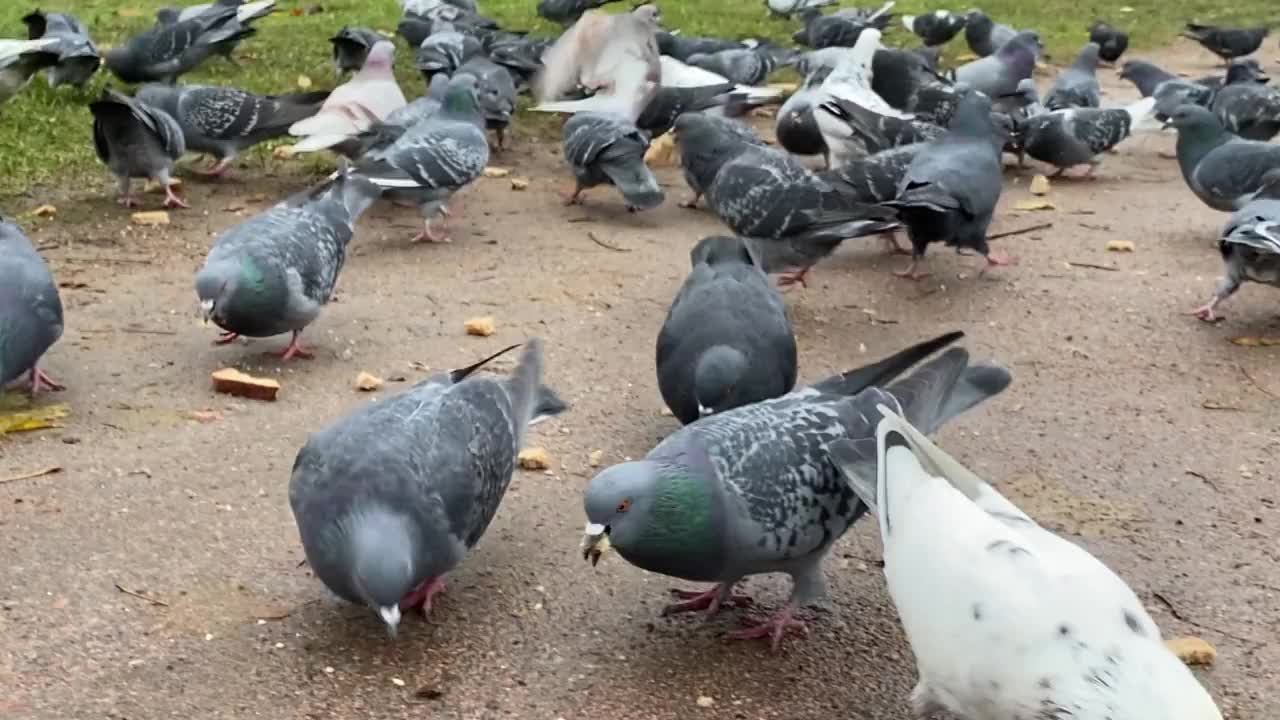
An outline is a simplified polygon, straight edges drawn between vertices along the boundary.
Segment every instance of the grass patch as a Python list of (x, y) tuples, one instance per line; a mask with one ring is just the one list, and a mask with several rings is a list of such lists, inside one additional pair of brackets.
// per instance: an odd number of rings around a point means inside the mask
[[(53, 90), (38, 76), (27, 89), (0, 108), (0, 208), (14, 212), (20, 195), (38, 196), (45, 187), (108, 187), (107, 173), (94, 154), (87, 103), (107, 84), (121, 84), (104, 68), (82, 92), (66, 87)], [(335, 85), (327, 38), (344, 24), (361, 25), (391, 33), (399, 20), (399, 5), (389, 0), (281, 0), (277, 13), (256, 23), (260, 33), (242, 44), (237, 54), (242, 67), (236, 68), (217, 57), (184, 77), (185, 82), (234, 85), (258, 92), (286, 92), (296, 89), (299, 76), (311, 77), (316, 88)], [(987, 0), (980, 5), (996, 19), (1021, 27), (1039, 28), (1051, 55), (1063, 61), (1085, 40), (1084, 27), (1097, 16), (1131, 32), (1133, 49), (1166, 45), (1186, 20), (1250, 23), (1269, 16), (1262, 0), (1240, 0), (1226, 4), (1213, 0), (1158, 1), (1132, 0), (1132, 12), (1119, 12), (1117, 4), (1093, 0), (1068, 6), (1019, 0)], [(768, 38), (786, 42), (799, 24), (767, 18), (760, 0), (670, 0), (663, 4), (664, 25), (694, 34)], [(164, 0), (64, 0), (40, 5), (48, 11), (68, 9), (80, 16), (100, 46), (110, 46), (150, 26), (156, 8), (169, 3)], [(558, 29), (534, 15), (535, 0), (481, 0), (482, 9), (508, 27), (549, 34)], [(0, 2), (0, 37), (26, 37), (20, 18), (35, 6), (21, 0)], [(411, 64), (411, 53), (399, 39), (397, 66), (403, 89), (410, 98), (424, 92), (423, 82)], [(911, 14), (939, 7), (921, 0), (900, 0), (894, 11)], [(886, 39), (889, 44), (915, 45), (914, 38), (896, 23)], [(267, 162), (266, 148), (247, 158)], [(290, 13), (294, 7), (304, 9), (300, 16)], [(962, 39), (952, 44), (957, 51), (964, 45)], [(324, 8), (309, 15), (305, 10), (314, 7)]]

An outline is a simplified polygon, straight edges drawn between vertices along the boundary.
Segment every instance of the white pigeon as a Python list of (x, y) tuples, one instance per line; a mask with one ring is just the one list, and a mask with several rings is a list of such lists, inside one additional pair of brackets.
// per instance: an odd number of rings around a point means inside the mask
[[(539, 104), (533, 109), (538, 111), (571, 113), (587, 111), (615, 112), (635, 121), (658, 89), (661, 73), (656, 37), (660, 18), (657, 6), (646, 3), (625, 14), (610, 15), (598, 10), (588, 11), (543, 54), (543, 67), (534, 83)], [(578, 87), (584, 88), (596, 94), (581, 100), (561, 100), (563, 96)]]
[(839, 168), (862, 153), (861, 145), (852, 141), (854, 134), (846, 122), (822, 107), (833, 97), (851, 102), (879, 115), (910, 119), (911, 114), (901, 112), (891, 106), (872, 89), (872, 61), (876, 52), (881, 46), (880, 41), (881, 33), (873, 28), (866, 28), (859, 35), (854, 47), (845, 52), (840, 61), (818, 88), (817, 101), (813, 106), (816, 121), (827, 148), (830, 169)]
[(6, 101), (25, 87), (37, 70), (56, 61), (56, 54), (49, 57), (50, 63), (42, 63), (32, 62), (39, 52), (47, 48), (51, 48), (62, 41), (58, 38), (43, 38), (34, 40), (0, 39), (0, 104)]
[(883, 417), (877, 427), (875, 465), (871, 464), (866, 442), (838, 441), (829, 447), (832, 457), (859, 497), (877, 513), (883, 543), (886, 581), (916, 658), (919, 680), (911, 697), (917, 719), (940, 710), (971, 720), (1009, 720), (1033, 718), (1083, 720), (1221, 720), (1220, 710), (1189, 669), (1164, 646), (1158, 627), (1123, 580), (1083, 548), (1043, 528), (985, 482), (954, 460), (887, 406), (877, 406)]
[(315, 115), (295, 123), (289, 129), (289, 134), (303, 139), (290, 149), (295, 154), (330, 148), (367, 130), (407, 104), (392, 71), (395, 47), (392, 42), (383, 40), (376, 43), (370, 51), (363, 67), (347, 82), (334, 89)]
[[(277, 0), (255, 0), (251, 2), (243, 2), (237, 5), (237, 22), (245, 23), (265, 16), (274, 11)], [(196, 17), (213, 7), (216, 3), (204, 3), (183, 8), (178, 15), (178, 21), (184, 21)]]
[[(660, 55), (661, 77), (660, 83), (662, 87), (687, 87), (694, 88), (728, 83), (732, 82), (720, 74), (695, 66), (689, 65), (671, 56)], [(780, 96), (784, 91), (779, 88), (763, 86), (736, 85), (730, 92), (745, 94), (751, 102), (760, 102)]]

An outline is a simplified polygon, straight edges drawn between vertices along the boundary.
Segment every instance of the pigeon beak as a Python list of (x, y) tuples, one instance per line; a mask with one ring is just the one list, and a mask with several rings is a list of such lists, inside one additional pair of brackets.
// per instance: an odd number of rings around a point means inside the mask
[(387, 629), (388, 634), (393, 640), (397, 635), (398, 625), (401, 619), (401, 612), (398, 606), (393, 605), (386, 607), (379, 607), (378, 612), (385, 624)]
[(609, 527), (596, 523), (588, 523), (584, 531), (582, 546), (583, 558), (590, 561), (594, 568), (597, 564), (610, 547), (610, 542), (608, 537)]
[(212, 315), (215, 301), (206, 299), (200, 302), (200, 306), (203, 320), (206, 325), (208, 324)]
[(698, 408), (699, 417), (705, 417), (714, 413), (714, 409), (706, 407), (699, 403)]

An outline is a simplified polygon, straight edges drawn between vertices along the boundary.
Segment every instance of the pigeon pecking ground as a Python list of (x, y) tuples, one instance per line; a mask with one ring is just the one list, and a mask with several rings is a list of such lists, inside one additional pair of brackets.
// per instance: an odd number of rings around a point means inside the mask
[[(56, 465), (61, 474), (0, 485), (0, 717), (559, 718), (902, 718), (915, 670), (874, 559), (879, 553), (876, 525), (863, 521), (838, 543), (827, 563), (833, 611), (814, 620), (814, 636), (777, 652), (720, 641), (736, 616), (657, 618), (669, 580), (615, 561), (592, 569), (578, 558), (582, 490), (600, 467), (641, 456), (679, 425), (662, 408), (653, 374), (654, 341), (697, 238), (725, 232), (711, 213), (664, 206), (632, 215), (612, 188), (588, 190), (585, 205), (565, 208), (556, 199), (566, 177), (558, 143), (532, 144), (517, 131), (505, 152), (489, 161), (530, 182), (522, 193), (506, 178), (485, 178), (463, 192), (452, 245), (408, 244), (421, 225), (414, 210), (375, 206), (362, 217), (333, 301), (307, 331), (315, 359), (289, 365), (265, 355), (278, 339), (214, 349), (194, 307), (190, 278), (214, 235), (307, 184), (301, 177), (255, 178), (254, 183), (185, 181), (184, 196), (203, 212), (176, 212), (163, 230), (130, 228), (108, 196), (59, 200), (60, 218), (30, 233), (61, 283), (67, 330), (41, 366), (70, 387), (56, 397), (74, 410), (61, 429), (0, 439), (0, 479)], [(1034, 170), (1007, 174), (993, 233), (1052, 222), (1053, 228), (993, 241), (1020, 264), (975, 278), (973, 262), (932, 247), (932, 277), (917, 285), (892, 278), (902, 259), (885, 256), (876, 238), (848, 241), (786, 297), (800, 349), (800, 382), (810, 382), (950, 330), (963, 329), (975, 358), (998, 358), (1016, 377), (1010, 392), (948, 424), (938, 441), (1048, 527), (1078, 537), (1129, 581), (1169, 635), (1201, 635), (1219, 647), (1219, 663), (1201, 677), (1230, 718), (1280, 717), (1280, 644), (1275, 643), (1278, 545), (1276, 395), (1280, 395), (1280, 347), (1236, 347), (1229, 337), (1279, 337), (1274, 290), (1248, 285), (1226, 306), (1227, 322), (1212, 328), (1177, 312), (1204, 301), (1222, 267), (1211, 240), (1225, 219), (1188, 192), (1173, 160), (1171, 135), (1136, 139), (1105, 158), (1095, 180), (1053, 182), (1053, 210), (1017, 212)], [(554, 462), (548, 472), (517, 471), (492, 527), (437, 600), (430, 624), (406, 617), (398, 642), (388, 643), (375, 618), (326, 594), (305, 567), (286, 496), (290, 464), (307, 433), (370, 399), (351, 387), (362, 369), (388, 380), (385, 396), (442, 369), (465, 365), (532, 334), (545, 339), (545, 379), (572, 405), (567, 414), (531, 429), (528, 444), (547, 448)], [(207, 374), (228, 364), (281, 380), (281, 400), (270, 405), (211, 395)], [(1144, 57), (1194, 77), (1212, 71), (1210, 55), (1155, 53)], [(765, 605), (782, 605), (789, 584), (772, 575), (746, 585)], [(1137, 93), (1106, 70), (1098, 75), (1109, 100), (1130, 102)], [(463, 335), (464, 319), (494, 316), (497, 333), (485, 339)], [(656, 173), (671, 199), (686, 194), (678, 167)], [(1134, 253), (1106, 253), (1108, 240), (1133, 240)], [(115, 584), (166, 603), (157, 606), (117, 590)]]

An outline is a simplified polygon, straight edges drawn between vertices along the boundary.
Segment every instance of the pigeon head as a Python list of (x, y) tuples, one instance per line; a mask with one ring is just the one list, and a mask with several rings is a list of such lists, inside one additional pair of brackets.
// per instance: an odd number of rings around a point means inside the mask
[(958, 135), (971, 138), (986, 138), (991, 136), (993, 132), (991, 117), (992, 104), (990, 99), (984, 94), (979, 92), (972, 92), (963, 96), (960, 100), (948, 126), (949, 131)]
[(350, 559), (351, 585), (364, 603), (379, 614), (391, 636), (395, 636), (401, 616), (399, 603), (401, 599), (412, 591), (417, 583), (412, 553), (412, 539), (409, 520), (403, 515), (379, 508), (355, 514), (343, 524)]
[(158, 25), (170, 25), (178, 22), (180, 18), (180, 12), (178, 8), (172, 7), (161, 7), (156, 12), (155, 17)]
[(252, 259), (245, 254), (232, 258), (226, 258), (209, 263), (198, 272), (196, 278), (196, 289), (204, 322), (213, 322), (220, 327), (225, 327), (232, 307), (254, 304), (255, 300), (265, 303), (270, 301), (267, 297), (267, 279)]
[(1164, 124), (1165, 129), (1171, 127), (1176, 128), (1181, 136), (1197, 139), (1211, 140), (1221, 134), (1223, 130), (1221, 123), (1209, 109), (1197, 105), (1183, 104), (1175, 109)]
[(1265, 83), (1270, 79), (1255, 60), (1250, 59), (1232, 62), (1227, 72), (1225, 81), (1225, 85), (1255, 83)]
[(1037, 32), (1030, 30), (1025, 30), (1016, 34), (997, 50), (996, 54), (1001, 57), (1008, 58), (1024, 58), (1029, 56), (1033, 59), (1039, 55), (1042, 49), (1041, 39)]
[(707, 550), (715, 547), (713, 498), (705, 480), (695, 477), (689, 468), (646, 460), (616, 464), (595, 476), (589, 484), (584, 497), (584, 507), (588, 520), (582, 544), (583, 557), (595, 565), (611, 547), (630, 562), (646, 569), (668, 568), (682, 555), (688, 555), (691, 550)]
[(650, 3), (641, 5), (637, 7), (632, 11), (632, 15), (643, 24), (656, 32), (661, 22), (661, 15), (658, 6)]
[(694, 391), (700, 418), (741, 405), (737, 400), (737, 389), (748, 369), (747, 357), (739, 350), (725, 345), (716, 345), (703, 353), (699, 358), (694, 371)]
[(691, 264), (695, 266), (701, 263), (715, 265), (721, 262), (739, 262), (751, 265), (757, 264), (745, 241), (735, 236), (709, 236), (699, 241), (691, 251)]
[(474, 116), (480, 116), (480, 103), (475, 75), (464, 73), (457, 75), (450, 80), (443, 101), (443, 107), (445, 111), (453, 115)]
[(1095, 70), (1099, 61), (1100, 45), (1094, 42), (1088, 42), (1081, 50), (1073, 63), (1076, 68), (1086, 70)]
[(991, 28), (994, 24), (993, 20), (980, 9), (971, 9), (964, 14), (966, 27), (980, 32), (985, 28)]

